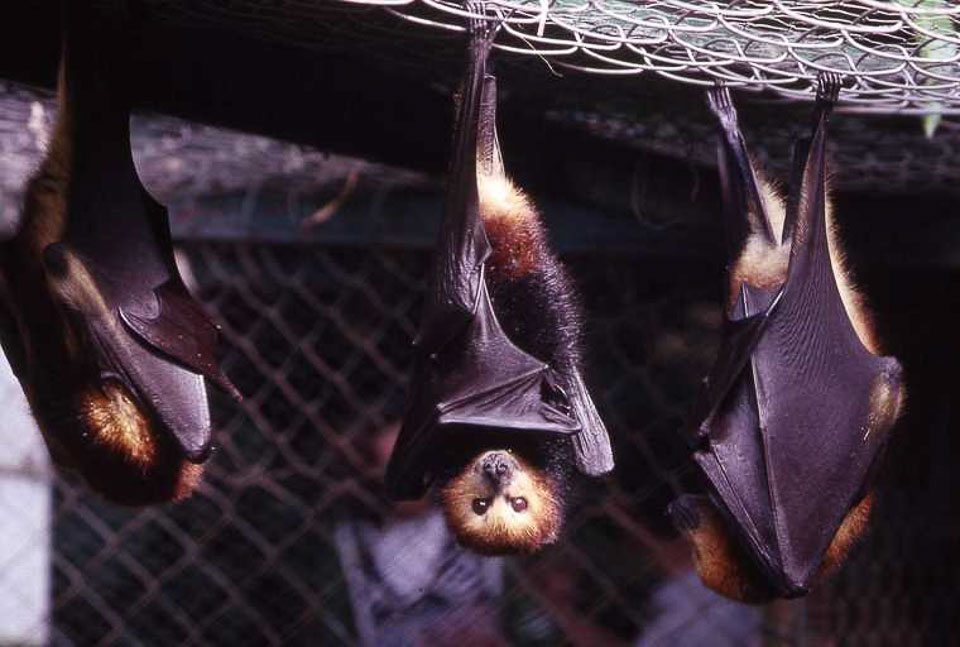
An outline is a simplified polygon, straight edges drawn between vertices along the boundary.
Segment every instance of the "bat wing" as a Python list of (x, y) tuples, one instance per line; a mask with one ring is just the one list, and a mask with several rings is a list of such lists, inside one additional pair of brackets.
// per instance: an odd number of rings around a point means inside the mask
[(468, 435), (479, 431), (505, 434), (575, 434), (582, 428), (570, 409), (566, 395), (558, 385), (558, 378), (550, 367), (514, 346), (498, 324), (485, 284), (481, 282), (477, 313), (468, 324), (462, 336), (452, 341), (435, 355), (424, 358), (415, 374), (410, 405), (387, 469), (386, 484), (392, 495), (399, 499), (414, 499), (422, 496), (432, 479), (432, 462), (447, 440), (466, 440)]
[(184, 287), (175, 263), (166, 212), (143, 188), (133, 162), (130, 145), (128, 93), (120, 48), (102, 45), (115, 35), (103, 35), (91, 22), (90, 8), (66, 2), (65, 105), (69, 108), (71, 171), (66, 210), (66, 229), (62, 241), (49, 247), (44, 259), (62, 260), (65, 252), (78, 260), (93, 283), (94, 300), (105, 306), (88, 324), (96, 336), (97, 360), (102, 373), (121, 377), (144, 405), (153, 410), (163, 427), (172, 433), (190, 459), (201, 459), (210, 445), (210, 424), (203, 375), (236, 394), (214, 359), (219, 331)]
[[(706, 445), (694, 455), (713, 487), (714, 493), (773, 586), (785, 596), (805, 592), (844, 516), (864, 492), (867, 476), (887, 438), (895, 414), (880, 402), (900, 391), (900, 369), (895, 359), (872, 355), (862, 344), (845, 310), (830, 261), (825, 200), (825, 146), (827, 109), (822, 107), (812, 141), (798, 150), (807, 153), (789, 220), (793, 238), (787, 278), (777, 297), (744, 285), (737, 314), (762, 317), (748, 343), (731, 340), (714, 373), (725, 377), (726, 388), (705, 425)], [(754, 314), (755, 302), (770, 301), (761, 315)]]
[(566, 380), (567, 394), (573, 416), (579, 424), (580, 430), (572, 439), (575, 459), (578, 470), (588, 476), (601, 476), (612, 471), (614, 467), (614, 459), (608, 432), (590, 395), (579, 371), (574, 370)]
[(484, 275), (484, 262), (491, 252), (480, 214), (477, 181), (478, 132), (490, 126), (484, 121), (493, 117), (482, 103), (492, 33), (474, 32), (457, 119), (454, 150), (432, 283), (428, 295), (425, 318), (416, 343), (416, 370), (404, 422), (387, 469), (386, 486), (396, 499), (415, 499), (423, 495), (432, 477), (432, 463), (446, 441), (457, 436), (461, 439), (479, 431), (514, 434), (575, 434), (581, 427), (572, 415), (566, 395), (552, 369), (515, 346), (502, 329), (493, 310)]

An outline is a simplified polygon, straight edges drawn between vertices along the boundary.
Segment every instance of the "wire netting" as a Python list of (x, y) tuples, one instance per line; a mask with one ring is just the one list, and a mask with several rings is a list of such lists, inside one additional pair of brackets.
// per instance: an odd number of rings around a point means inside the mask
[[(57, 478), (54, 520), (53, 644), (356, 644), (363, 600), (357, 601), (343, 539), (344, 529), (395, 523), (404, 517), (379, 494), (379, 464), (370, 442), (394, 424), (401, 409), (411, 355), (410, 345), (430, 257), (423, 251), (188, 242), (183, 246), (201, 297), (223, 325), (229, 348), (225, 368), (247, 398), (241, 406), (214, 396), (217, 448), (198, 494), (181, 504), (135, 512), (100, 503), (72, 479)], [(943, 463), (943, 446), (923, 448), (945, 428), (899, 444), (897, 465), (884, 488), (874, 534), (837, 578), (807, 601), (756, 609), (729, 604), (703, 590), (690, 573), (687, 552), (667, 531), (662, 507), (676, 489), (683, 462), (671, 439), (718, 338), (719, 311), (713, 293), (712, 268), (650, 264), (636, 258), (579, 258), (570, 264), (588, 305), (591, 379), (601, 410), (617, 439), (618, 475), (579, 504), (560, 544), (536, 556), (494, 561), (503, 581), (483, 600), (482, 611), (450, 605), (428, 623), (422, 611), (409, 606), (410, 622), (453, 628), (460, 644), (812, 644), (840, 640), (845, 644), (931, 644), (960, 636), (955, 612), (958, 570), (949, 550), (956, 538), (949, 493), (957, 479)], [(382, 570), (403, 556), (395, 553), (379, 563)], [(434, 645), (454, 641), (431, 634)], [(416, 533), (401, 553), (417, 547)], [(481, 584), (471, 580), (461, 599)]]
[[(395, 506), (386, 501), (379, 486), (384, 456), (403, 407), (415, 330), (431, 254), (426, 249), (380, 246), (374, 237), (355, 245), (203, 240), (181, 228), (180, 252), (187, 279), (226, 333), (225, 369), (247, 398), (240, 406), (215, 391), (211, 393), (217, 446), (198, 492), (183, 503), (136, 511), (103, 504), (71, 476), (54, 474), (33, 458), (16, 467), (15, 474), (51, 486), (54, 496), (49, 527), (33, 524), (8, 482), (0, 490), (5, 520), (33, 544), (50, 545), (48, 612), (22, 639), (61, 645), (229, 645), (456, 644), (462, 645), (949, 644), (960, 638), (956, 609), (960, 569), (954, 548), (958, 539), (956, 443), (952, 434), (956, 313), (960, 311), (953, 272), (868, 267), (860, 276), (886, 335), (911, 376), (910, 405), (889, 454), (872, 533), (839, 574), (804, 601), (753, 608), (731, 604), (705, 591), (691, 573), (689, 553), (669, 528), (663, 507), (681, 489), (686, 457), (676, 435), (719, 342), (721, 267), (705, 261), (654, 259), (638, 254), (578, 253), (567, 259), (587, 309), (588, 381), (614, 437), (618, 468), (613, 477), (589, 490), (575, 508), (561, 543), (537, 555), (503, 560), (474, 558), (453, 545), (430, 508)], [(426, 179), (253, 137), (228, 135), (172, 121), (145, 119), (135, 123), (135, 142), (142, 175), (164, 201), (188, 197), (176, 208), (182, 221), (202, 200), (242, 192), (241, 213), (258, 214), (268, 186), (286, 187), (288, 219), (317, 213), (301, 205), (327, 177), (339, 183), (357, 167), (368, 179), (437, 189)], [(49, 103), (15, 93), (4, 106), (2, 197), (5, 207), (15, 211), (22, 179), (36, 163), (50, 119)], [(10, 550), (0, 564), (0, 585), (19, 573), (22, 552)], [(355, 198), (384, 189), (383, 182), (360, 179)]]
[(261, 20), (260, 31), (277, 36), (279, 21), (287, 38), (310, 33), (293, 20), (298, 17), (311, 23), (326, 14), (346, 26), (364, 19), (343, 20), (356, 5), (376, 6), (410, 23), (408, 29), (462, 30), (471, 14), (502, 22), (503, 28), (497, 47), (512, 54), (538, 57), (557, 66), (602, 75), (630, 75), (650, 73), (687, 84), (706, 85), (718, 80), (756, 90), (767, 90), (792, 99), (812, 99), (818, 71), (835, 71), (849, 79), (843, 97), (846, 109), (853, 111), (940, 113), (960, 111), (960, 8), (947, 0), (793, 0), (716, 2), (712, 0), (493, 0), (468, 6), (456, 0), (342, 0), (344, 7), (322, 11), (295, 3), (267, 3), (260, 0), (236, 0), (226, 3), (200, 3), (189, 9), (157, 0), (151, 3), (172, 14), (181, 13), (208, 20), (244, 16), (250, 22)]

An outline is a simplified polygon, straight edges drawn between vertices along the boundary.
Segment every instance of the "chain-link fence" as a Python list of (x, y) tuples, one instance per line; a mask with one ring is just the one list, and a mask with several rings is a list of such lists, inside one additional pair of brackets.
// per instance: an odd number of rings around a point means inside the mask
[[(180, 199), (172, 214), (187, 280), (224, 328), (227, 372), (246, 397), (242, 405), (212, 393), (217, 446), (198, 492), (183, 503), (136, 511), (102, 503), (73, 478), (52, 474), (15, 388), (4, 390), (4, 437), (0, 467), (0, 644), (109, 645), (303, 645), (374, 644), (544, 645), (937, 644), (957, 641), (958, 561), (957, 442), (951, 434), (960, 293), (949, 269), (870, 267), (851, 254), (886, 338), (909, 372), (909, 407), (889, 452), (873, 533), (836, 577), (805, 600), (756, 608), (732, 604), (704, 590), (691, 573), (688, 551), (669, 529), (664, 506), (682, 487), (686, 459), (676, 434), (717, 347), (723, 270), (717, 262), (639, 246), (635, 252), (580, 249), (567, 258), (587, 309), (588, 381), (614, 438), (618, 470), (578, 500), (561, 543), (532, 557), (484, 560), (457, 549), (429, 505), (393, 505), (381, 494), (381, 472), (402, 408), (430, 252), (395, 232), (436, 222), (438, 203), (416, 195), (402, 204), (382, 197), (398, 185), (435, 195), (436, 182), (253, 137), (218, 135), (165, 120), (134, 123), (137, 161), (148, 185), (167, 203)], [(0, 114), (4, 212), (16, 209), (18, 187), (42, 148), (49, 106), (15, 94)], [(341, 226), (355, 244), (332, 244), (310, 234)], [(624, 224), (605, 213), (593, 220), (611, 228)], [(357, 208), (337, 210), (346, 201), (378, 217), (372, 225)], [(553, 232), (565, 223), (545, 209)]]
[[(930, 389), (917, 394), (894, 454), (875, 533), (838, 578), (806, 601), (755, 609), (728, 603), (702, 589), (690, 574), (686, 549), (667, 533), (662, 509), (684, 467), (673, 436), (717, 341), (719, 280), (714, 266), (647, 262), (635, 257), (580, 256), (570, 260), (589, 315), (590, 380), (617, 444), (618, 473), (579, 502), (561, 543), (533, 557), (483, 560), (454, 548), (430, 510), (394, 508), (381, 496), (378, 478), (391, 432), (403, 405), (413, 335), (430, 255), (422, 250), (188, 241), (181, 246), (199, 295), (223, 325), (228, 345), (226, 370), (246, 397), (242, 406), (214, 395), (217, 447), (198, 493), (181, 504), (133, 512), (102, 503), (71, 478), (54, 479), (50, 640), (55, 645), (124, 644), (296, 645), (373, 644), (783, 644), (935, 644), (960, 636), (955, 610), (960, 570), (951, 552), (957, 531), (951, 495), (957, 478), (950, 466), (949, 413)], [(895, 295), (898, 279), (880, 274), (870, 283)], [(944, 287), (926, 276), (929, 292)]]

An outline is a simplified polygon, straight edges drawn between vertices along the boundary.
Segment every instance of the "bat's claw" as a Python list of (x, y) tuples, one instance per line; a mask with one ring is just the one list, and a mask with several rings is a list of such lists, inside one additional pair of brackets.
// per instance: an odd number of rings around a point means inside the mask
[(843, 83), (843, 78), (840, 74), (833, 72), (822, 72), (818, 75), (817, 82), (817, 102), (833, 105), (838, 99)]
[(737, 113), (728, 86), (718, 81), (715, 86), (707, 91), (707, 102), (711, 111), (725, 128), (735, 127), (737, 120)]
[(465, 3), (465, 8), (471, 15), (468, 21), (468, 30), (470, 34), (476, 35), (482, 37), (487, 37), (492, 29), (490, 21), (485, 19), (486, 14), (486, 10), (484, 2), (474, 0), (470, 0)]

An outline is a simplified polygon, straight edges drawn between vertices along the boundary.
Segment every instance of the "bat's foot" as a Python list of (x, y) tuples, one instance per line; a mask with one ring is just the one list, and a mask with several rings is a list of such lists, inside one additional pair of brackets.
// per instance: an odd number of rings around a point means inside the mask
[(831, 106), (838, 100), (843, 83), (843, 78), (840, 74), (832, 72), (822, 72), (818, 75), (817, 82), (817, 102)]
[(488, 38), (493, 30), (492, 23), (485, 18), (486, 14), (485, 2), (471, 0), (465, 3), (465, 8), (471, 15), (468, 21), (468, 31), (471, 35), (483, 39)]
[(729, 131), (736, 131), (738, 122), (737, 113), (728, 86), (722, 83), (718, 82), (716, 86), (707, 91), (707, 102), (711, 111), (719, 121), (724, 130)]

